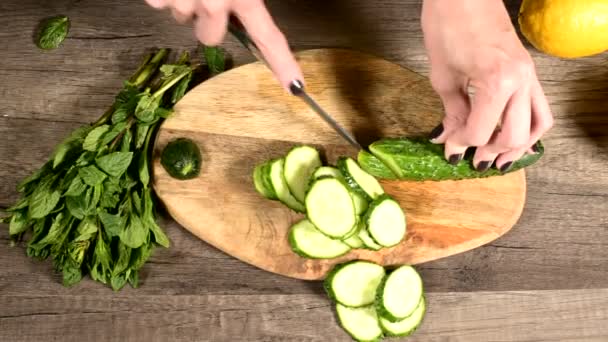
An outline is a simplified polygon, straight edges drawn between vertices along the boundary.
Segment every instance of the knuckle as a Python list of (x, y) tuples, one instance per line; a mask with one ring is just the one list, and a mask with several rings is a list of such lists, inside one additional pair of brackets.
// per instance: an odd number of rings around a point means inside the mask
[(212, 1), (206, 1), (202, 3), (201, 9), (206, 16), (212, 17), (224, 14), (225, 11), (226, 13), (226, 8), (224, 2), (225, 1), (220, 1), (214, 0)]
[(478, 146), (476, 147), (487, 145), (491, 137), (492, 133), (487, 133), (479, 131), (472, 131), (469, 129), (466, 136), (465, 141), (467, 145), (472, 146)]
[(523, 83), (527, 82), (534, 76), (534, 70), (532, 62), (525, 59), (519, 59), (515, 60), (500, 60), (493, 63), (486, 67), (485, 70), (487, 86), (491, 91), (496, 92), (513, 90), (519, 87)]

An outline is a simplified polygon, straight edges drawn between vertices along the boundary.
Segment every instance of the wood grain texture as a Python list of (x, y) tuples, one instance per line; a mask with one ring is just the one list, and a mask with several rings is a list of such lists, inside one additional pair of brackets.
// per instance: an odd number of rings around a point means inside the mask
[[(221, 74), (193, 89), (175, 105), (173, 114), (161, 124), (155, 147), (153, 167), (155, 191), (172, 217), (193, 234), (232, 256), (265, 270), (294, 278), (312, 280), (322, 279), (335, 264), (351, 260), (369, 260), (383, 265), (414, 264), (435, 260), (473, 249), (496, 239), (508, 231), (518, 220), (525, 202), (525, 176), (523, 170), (502, 176), (459, 181), (423, 182), (384, 181), (382, 185), (387, 193), (397, 200), (407, 215), (407, 236), (398, 246), (379, 250), (355, 249), (340, 258), (316, 260), (299, 256), (291, 250), (288, 237), (290, 227), (303, 217), (280, 203), (266, 200), (253, 188), (252, 175), (255, 165), (283, 156), (294, 146), (305, 144), (313, 145), (321, 151), (327, 164), (335, 165), (338, 156), (347, 155), (356, 158), (356, 152), (299, 99), (286, 94), (263, 64), (256, 62)], [(427, 79), (397, 65), (371, 55), (343, 49), (316, 49), (298, 53), (297, 58), (304, 71), (308, 92), (323, 108), (364, 144), (384, 137), (419, 136), (428, 134), (440, 121), (441, 106)], [(160, 164), (160, 154), (169, 141), (183, 137), (194, 140), (202, 151), (203, 165), (199, 177), (186, 181), (172, 178)]]
[[(0, 340), (13, 342), (44, 341), (147, 341), (171, 342), (192, 341), (269, 341), (352, 341), (337, 324), (332, 304), (325, 297), (310, 295), (277, 295), (243, 296), (226, 295), (178, 296), (110, 295), (93, 297), (76, 295), (72, 296), (0, 296)], [(608, 289), (586, 290), (455, 293), (432, 293), (428, 295), (428, 312), (419, 330), (409, 338), (394, 341), (456, 342), (483, 341), (563, 341), (602, 342), (608, 340)]]

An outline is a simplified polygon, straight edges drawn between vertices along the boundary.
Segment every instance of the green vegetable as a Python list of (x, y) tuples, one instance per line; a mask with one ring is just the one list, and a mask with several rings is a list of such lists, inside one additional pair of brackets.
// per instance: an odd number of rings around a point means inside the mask
[(212, 75), (218, 74), (225, 69), (225, 58), (224, 53), (220, 49), (212, 47), (208, 47), (204, 46), (203, 49), (203, 53), (207, 62), (208, 67)]
[[(94, 280), (110, 286), (117, 291), (128, 283), (134, 287), (138, 286), (140, 270), (157, 246), (169, 247), (170, 243), (164, 231), (157, 223), (157, 204), (149, 187), (150, 175), (149, 157), (156, 128), (170, 112), (175, 99), (181, 97), (193, 84), (182, 82), (204, 65), (190, 66), (188, 55), (184, 53), (176, 64), (167, 63), (168, 49), (161, 49), (146, 58), (116, 97), (114, 103), (95, 123), (78, 128), (57, 146), (47, 162), (18, 185), (21, 198), (8, 210), (9, 216), (1, 220), (9, 224), (9, 233), (13, 242), (24, 240), (27, 232), (27, 256), (40, 259), (51, 258), (56, 270), (62, 273), (64, 286), (76, 285), (87, 273)], [(57, 21), (45, 34), (55, 34), (62, 21)]]
[(181, 180), (185, 180), (195, 178), (200, 172), (202, 160), (200, 151), (196, 143), (190, 139), (182, 138), (178, 138), (168, 143), (161, 153), (161, 164), (169, 174), (172, 177)]
[(65, 40), (70, 28), (70, 21), (68, 17), (64, 15), (59, 15), (45, 20), (41, 23), (37, 38), (37, 46), (42, 49), (48, 50), (57, 48)]
[(351, 248), (346, 244), (339, 240), (332, 239), (322, 233), (307, 219), (302, 219), (292, 226), (289, 233), (289, 240), (292, 250), (297, 254), (305, 258), (320, 259), (328, 259), (338, 257), (343, 255), (350, 251)]
[[(456, 165), (452, 165), (444, 158), (444, 145), (434, 144), (422, 138), (387, 138), (372, 143), (369, 148), (371, 154), (361, 151), (358, 156), (359, 163), (364, 170), (378, 178), (410, 180), (411, 181), (431, 181), (454, 180), (489, 177), (503, 175), (500, 171), (492, 168), (484, 172), (477, 171), (472, 164), (473, 153), (469, 153), (465, 158)], [(532, 165), (538, 161), (544, 154), (543, 144), (539, 140), (536, 144), (537, 153), (525, 155), (514, 163), (507, 172), (513, 172)]]
[(386, 273), (384, 267), (368, 261), (362, 261), (358, 260), (356, 261), (348, 262), (337, 266), (329, 273), (324, 282), (324, 288), (329, 297), (335, 301), (345, 306), (352, 307), (362, 307), (370, 305), (374, 303), (376, 296), (376, 290)]

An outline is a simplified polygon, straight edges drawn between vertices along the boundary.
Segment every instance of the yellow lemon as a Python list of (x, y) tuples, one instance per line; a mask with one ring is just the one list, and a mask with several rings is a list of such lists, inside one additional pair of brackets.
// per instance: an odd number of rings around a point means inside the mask
[(575, 58), (595, 55), (608, 50), (608, 0), (524, 0), (520, 8), (518, 20), (522, 33), (535, 48), (549, 55), (566, 58)]

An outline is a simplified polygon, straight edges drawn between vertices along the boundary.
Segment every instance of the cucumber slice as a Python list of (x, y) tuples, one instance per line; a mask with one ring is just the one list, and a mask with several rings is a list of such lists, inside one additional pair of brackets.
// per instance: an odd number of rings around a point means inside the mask
[(400, 179), (390, 168), (374, 155), (366, 151), (361, 150), (358, 155), (357, 159), (362, 169), (375, 177), (379, 179)]
[(387, 336), (402, 337), (408, 336), (414, 333), (421, 324), (424, 318), (426, 311), (426, 300), (423, 294), (417, 307), (413, 313), (408, 317), (400, 321), (396, 322), (392, 322), (383, 317), (379, 318), (381, 328)]
[(290, 192), (287, 184), (283, 175), (284, 163), (285, 162), (283, 158), (271, 160), (270, 169), (270, 179), (273, 187), (276, 193), (278, 199), (284, 204), (291, 209), (297, 212), (304, 213), (306, 209), (302, 203), (298, 202), (296, 198), (292, 196)]
[(306, 192), (309, 186), (311, 178), (315, 170), (322, 165), (318, 151), (314, 148), (310, 146), (297, 146), (290, 150), (285, 157), (284, 168), (284, 174), (286, 182), (291, 193), (299, 202), (304, 203)]
[(413, 267), (408, 265), (404, 265), (397, 268), (384, 278), (377, 292), (376, 308), (380, 316), (393, 323), (409, 317), (416, 309), (423, 295), (423, 285), (421, 277)]
[(383, 332), (379, 324), (377, 313), (373, 306), (371, 306), (356, 308), (347, 307), (337, 303), (336, 308), (338, 318), (343, 329), (356, 341), (379, 341), (383, 336)]
[(315, 172), (313, 174), (313, 179), (317, 179), (323, 176), (330, 176), (335, 178), (342, 179), (343, 177), (341, 173), (337, 168), (329, 166), (322, 166), (318, 168), (317, 168)]
[[(356, 224), (351, 230), (351, 231), (347, 233), (347, 234), (340, 238), (340, 240), (344, 241), (358, 234), (359, 228), (359, 224)], [(362, 221), (357, 221), (360, 222)]]
[(362, 241), (365, 247), (369, 249), (375, 250), (379, 250), (383, 247), (382, 246), (376, 243), (371, 237), (368, 232), (366, 228), (364, 228), (359, 231), (358, 236)]
[(339, 240), (332, 239), (318, 231), (310, 221), (306, 219), (302, 219), (291, 227), (289, 235), (289, 240), (292, 250), (297, 254), (303, 257), (317, 259), (329, 259), (341, 256), (350, 251), (350, 246)]
[(357, 215), (363, 215), (367, 210), (369, 206), (369, 204), (365, 197), (356, 192), (352, 191), (351, 193), (355, 207), (355, 208)]
[(339, 157), (337, 164), (339, 170), (340, 170), (349, 186), (356, 192), (363, 196), (367, 200), (371, 200), (376, 199), (379, 195), (384, 194), (384, 190), (376, 178), (360, 168), (356, 161), (349, 157)]
[(355, 207), (348, 188), (343, 182), (335, 178), (327, 177), (323, 177), (314, 181), (311, 186), (307, 194), (305, 201), (307, 214), (310, 221), (323, 233), (332, 238), (341, 239), (349, 233), (357, 223), (357, 216), (355, 211)]
[(269, 177), (270, 165), (268, 162), (257, 165), (254, 169), (253, 178), (254, 186), (259, 193), (266, 198), (272, 200), (276, 200), (277, 197)]
[(405, 214), (399, 204), (393, 198), (386, 194), (380, 196), (372, 202), (365, 218), (368, 232), (375, 242), (385, 247), (391, 247), (400, 243), (404, 238), (406, 231), (406, 219)]
[(361, 307), (371, 305), (375, 300), (377, 288), (383, 279), (386, 273), (384, 267), (374, 263), (366, 261), (355, 261), (339, 265), (335, 267), (326, 278), (324, 282), (324, 287), (330, 298), (343, 305), (350, 307)]
[(363, 247), (364, 246), (363, 242), (357, 233), (356, 235), (350, 237), (342, 241), (353, 249), (358, 249)]

